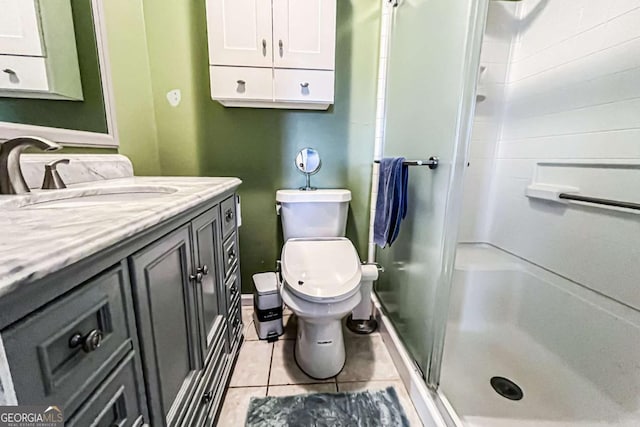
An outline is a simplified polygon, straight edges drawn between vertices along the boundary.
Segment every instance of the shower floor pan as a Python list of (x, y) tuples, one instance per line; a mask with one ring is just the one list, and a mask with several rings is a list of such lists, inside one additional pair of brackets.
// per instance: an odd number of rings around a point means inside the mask
[[(539, 427), (579, 426), (583, 427), (640, 426), (640, 312), (625, 306), (491, 246), (466, 244), (459, 247), (454, 278), (440, 385), (440, 389), (466, 427)], [(506, 377), (522, 389), (522, 400), (510, 400), (498, 394), (490, 384), (491, 377)]]

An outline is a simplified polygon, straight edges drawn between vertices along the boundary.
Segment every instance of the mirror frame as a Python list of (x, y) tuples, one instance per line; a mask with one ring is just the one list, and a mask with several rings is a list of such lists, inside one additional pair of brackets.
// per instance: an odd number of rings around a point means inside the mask
[(16, 123), (0, 121), (0, 140), (8, 139), (27, 135), (40, 136), (62, 144), (64, 146), (119, 148), (119, 141), (116, 123), (116, 115), (107, 41), (107, 31), (103, 4), (103, 0), (91, 0), (99, 64), (107, 127), (107, 133), (102, 133), (42, 126)]

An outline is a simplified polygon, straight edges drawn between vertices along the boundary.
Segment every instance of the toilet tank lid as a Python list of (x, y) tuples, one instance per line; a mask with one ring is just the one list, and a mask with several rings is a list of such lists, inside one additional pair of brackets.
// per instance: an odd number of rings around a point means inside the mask
[(286, 189), (276, 191), (276, 202), (293, 203), (324, 202), (347, 202), (351, 200), (351, 192), (346, 189), (322, 189), (307, 191), (296, 189)]
[(275, 272), (266, 272), (264, 273), (258, 273), (253, 275), (253, 282), (258, 295), (266, 295), (276, 293), (278, 292), (278, 285), (277, 276)]

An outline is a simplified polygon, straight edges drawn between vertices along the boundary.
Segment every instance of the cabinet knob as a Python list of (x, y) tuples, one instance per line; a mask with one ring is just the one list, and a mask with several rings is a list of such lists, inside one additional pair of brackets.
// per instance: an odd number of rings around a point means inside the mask
[(99, 329), (94, 329), (84, 336), (80, 333), (73, 334), (69, 340), (69, 348), (75, 348), (81, 346), (83, 351), (86, 353), (89, 353), (94, 351), (101, 346), (103, 338), (103, 332)]
[(239, 93), (244, 93), (246, 90), (246, 82), (247, 81), (239, 79), (241, 80), (237, 80), (237, 84), (238, 84), (236, 91)]
[(207, 265), (203, 265), (202, 267), (198, 267), (196, 270), (197, 273), (201, 273), (204, 276), (208, 275), (209, 271), (209, 269)]
[(236, 253), (234, 249), (230, 249), (228, 252), (229, 263), (232, 263), (233, 261), (236, 257)]
[(193, 282), (199, 283), (202, 281), (203, 277), (203, 273), (199, 271), (197, 271), (195, 275), (193, 274), (192, 273), (189, 277), (190, 281), (195, 281)]
[(201, 400), (202, 400), (202, 403), (206, 404), (212, 401), (213, 397), (213, 393), (210, 391), (205, 393), (204, 393)]
[(263, 38), (262, 40), (262, 44), (263, 56), (265, 56), (266, 58), (267, 50), (267, 43), (266, 39)]
[(303, 88), (307, 88), (309, 87), (309, 83), (307, 82), (303, 82), (305, 83), (300, 83), (300, 86)]
[(225, 211), (225, 221), (227, 222), (231, 222), (234, 218), (234, 213), (232, 209), (230, 208)]

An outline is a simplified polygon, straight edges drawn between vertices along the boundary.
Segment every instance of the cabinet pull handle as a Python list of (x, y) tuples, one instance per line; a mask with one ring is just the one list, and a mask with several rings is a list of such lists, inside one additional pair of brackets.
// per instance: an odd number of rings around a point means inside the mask
[(228, 252), (229, 264), (231, 264), (235, 258), (236, 256), (235, 250), (234, 249), (230, 249)]
[(8, 74), (11, 75), (16, 75), (17, 73), (13, 70), (9, 68), (6, 68), (2, 70), (3, 72)]
[(280, 38), (279, 43), (279, 53), (280, 57), (283, 57), (283, 42)]
[(234, 213), (232, 209), (230, 208), (225, 211), (225, 221), (227, 222), (231, 222), (234, 218)]
[(103, 337), (103, 332), (99, 329), (94, 329), (84, 336), (78, 332), (74, 333), (69, 340), (69, 347), (71, 348), (82, 347), (82, 350), (86, 353), (90, 353), (94, 351), (100, 347), (102, 343)]
[(262, 44), (263, 56), (265, 56), (266, 58), (267, 50), (267, 43), (266, 39), (263, 38), (262, 40)]
[(309, 83), (307, 82), (303, 82), (305, 83), (300, 83), (300, 86), (303, 88), (307, 88), (309, 87)]
[(246, 83), (246, 81), (242, 80), (237, 80), (237, 84), (240, 85), (245, 85)]
[(207, 265), (203, 265), (202, 267), (198, 267), (196, 270), (197, 273), (201, 273), (204, 276), (208, 275), (209, 271), (209, 269)]
[(204, 393), (202, 397), (202, 403), (205, 404), (206, 404), (212, 401), (213, 397), (213, 393), (210, 391), (205, 393)]

